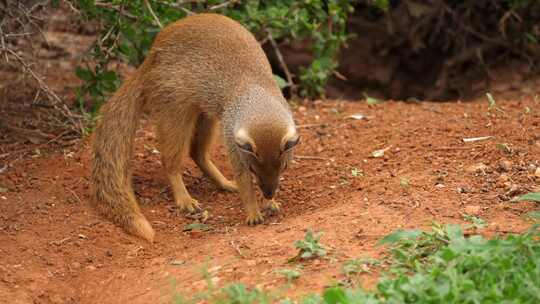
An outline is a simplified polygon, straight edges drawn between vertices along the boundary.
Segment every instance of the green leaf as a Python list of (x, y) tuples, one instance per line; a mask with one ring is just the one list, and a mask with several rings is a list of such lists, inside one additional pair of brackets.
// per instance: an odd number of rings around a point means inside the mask
[(529, 218), (535, 221), (540, 222), (540, 211), (532, 211), (534, 212), (529, 212), (524, 215), (526, 216), (524, 217)]
[(535, 192), (537, 193), (528, 193), (524, 195), (519, 197), (517, 200), (518, 201), (529, 201), (540, 202), (540, 192)]
[(208, 231), (213, 229), (213, 227), (207, 224), (201, 223), (190, 223), (192, 224), (185, 225), (183, 229), (183, 231), (192, 231), (196, 230), (201, 231)]
[(365, 98), (366, 102), (368, 105), (372, 105), (379, 104), (379, 103), (384, 102), (380, 99), (374, 98), (369, 96), (368, 94), (364, 92), (363, 94)]
[(324, 293), (323, 297), (325, 301), (326, 304), (348, 304), (349, 302), (343, 289), (341, 288), (335, 287), (331, 287), (333, 288), (328, 288)]
[(83, 80), (88, 82), (92, 80), (94, 77), (94, 75), (90, 70), (81, 68), (82, 67), (77, 67), (75, 71), (77, 77)]
[(274, 74), (273, 76), (277, 83), (279, 88), (282, 89), (286, 88), (289, 85), (286, 80), (281, 77), (278, 75)]
[(382, 239), (377, 242), (378, 245), (387, 244), (391, 244), (396, 243), (403, 239), (416, 239), (422, 235), (422, 231), (418, 230), (398, 230), (396, 231), (391, 233), (386, 236)]

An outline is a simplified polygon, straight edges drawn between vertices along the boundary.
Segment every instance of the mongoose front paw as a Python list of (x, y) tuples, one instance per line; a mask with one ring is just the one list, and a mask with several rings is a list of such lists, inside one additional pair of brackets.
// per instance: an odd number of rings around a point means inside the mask
[(269, 200), (265, 201), (265, 205), (264, 208), (269, 214), (274, 215), (279, 213), (280, 211), (280, 204), (274, 199)]
[(249, 214), (246, 220), (246, 223), (250, 226), (258, 225), (259, 224), (263, 223), (264, 218), (260, 212), (257, 212), (253, 214)]
[(192, 198), (189, 197), (179, 200), (176, 204), (182, 212), (183, 211), (191, 213), (202, 211), (202, 209), (198, 201)]

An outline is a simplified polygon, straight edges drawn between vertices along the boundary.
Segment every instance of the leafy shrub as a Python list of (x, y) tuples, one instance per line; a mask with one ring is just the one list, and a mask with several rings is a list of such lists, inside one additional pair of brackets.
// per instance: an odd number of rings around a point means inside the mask
[[(86, 20), (97, 20), (100, 25), (100, 33), (85, 65), (79, 68), (77, 74), (86, 83), (77, 90), (79, 105), (85, 105), (90, 99), (96, 109), (104, 102), (109, 94), (117, 88), (119, 84), (117, 72), (112, 70), (110, 63), (121, 58), (131, 65), (137, 66), (143, 61), (155, 36), (161, 27), (184, 17), (188, 14), (209, 11), (223, 14), (237, 20), (253, 32), (260, 41), (291, 39), (312, 41), (314, 60), (311, 65), (303, 69), (300, 78), (300, 94), (307, 96), (317, 96), (323, 94), (325, 85), (337, 64), (336, 57), (340, 47), (347, 40), (346, 25), (347, 15), (354, 9), (348, 0), (310, 1), (277, 0), (265, 1), (252, 0), (242, 1), (209, 0), (205, 1), (187, 1), (165, 0), (161, 1), (131, 0), (79, 0), (75, 2)], [(286, 83), (289, 87), (294, 84)]]

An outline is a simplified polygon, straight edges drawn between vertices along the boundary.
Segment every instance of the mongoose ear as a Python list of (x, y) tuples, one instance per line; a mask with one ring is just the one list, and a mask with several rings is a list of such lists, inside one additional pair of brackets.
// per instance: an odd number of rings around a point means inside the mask
[(296, 128), (290, 128), (286, 135), (284, 137), (282, 143), (282, 147), (281, 151), (284, 152), (291, 149), (296, 146), (299, 142), (300, 138), (298, 134), (295, 129)]
[(245, 130), (246, 129), (240, 129), (236, 132), (235, 137), (235, 142), (238, 147), (242, 150), (246, 152), (254, 154), (255, 152), (255, 147), (251, 139)]

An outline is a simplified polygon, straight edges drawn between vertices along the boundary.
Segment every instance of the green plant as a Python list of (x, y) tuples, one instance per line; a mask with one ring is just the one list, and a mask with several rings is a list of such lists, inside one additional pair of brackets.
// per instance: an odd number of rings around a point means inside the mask
[(465, 220), (472, 223), (471, 224), (464, 227), (469, 228), (473, 228), (477, 229), (480, 228), (484, 228), (487, 226), (487, 222), (485, 220), (475, 216), (467, 214), (463, 214), (464, 221)]
[(372, 271), (368, 267), (370, 266), (376, 266), (380, 265), (380, 261), (375, 259), (369, 258), (366, 258), (362, 259), (355, 259), (345, 262), (342, 268), (343, 273), (348, 277), (361, 273), (368, 273)]
[(364, 177), (365, 175), (365, 174), (362, 170), (355, 167), (354, 166), (351, 170), (351, 175), (354, 177)]
[(519, 197), (518, 200), (519, 201), (532, 201), (540, 203), (540, 192), (535, 192), (537, 193), (528, 193)]
[[(242, 284), (235, 283), (219, 289), (211, 285), (203, 296), (196, 294), (190, 300), (176, 293), (173, 297), (174, 303), (195, 303), (203, 301), (210, 304), (247, 303), (259, 303), (346, 304), (366, 303), (370, 304), (387, 303), (450, 303), (538, 303), (540, 299), (540, 234), (539, 225), (532, 226), (528, 231), (517, 235), (509, 235), (503, 238), (485, 239), (479, 235), (466, 237), (458, 225), (448, 225), (444, 226), (434, 223), (430, 231), (402, 230), (391, 233), (379, 242), (391, 246), (388, 269), (379, 281), (375, 289), (370, 291), (334, 286), (326, 289), (321, 295), (310, 294), (298, 301), (282, 297), (280, 293), (256, 288), (250, 289)], [(362, 265), (361, 260), (350, 263), (350, 274), (354, 274), (357, 268), (351, 265)], [(404, 253), (412, 254), (412, 258), (404, 257)], [(368, 259), (368, 263), (376, 263)], [(411, 259), (417, 260), (410, 264)]]
[(298, 260), (298, 259), (303, 260), (326, 256), (326, 250), (320, 242), (320, 238), (322, 235), (322, 233), (314, 233), (310, 230), (308, 230), (303, 240), (298, 240), (293, 244), (299, 251), (297, 255), (291, 259), (291, 261)]
[[(75, 3), (85, 19), (99, 21), (100, 33), (85, 63), (77, 69), (77, 76), (85, 82), (76, 92), (80, 106), (90, 103), (94, 112), (119, 85), (118, 73), (112, 64), (121, 60), (133, 66), (139, 65), (144, 59), (155, 36), (162, 27), (184, 17), (189, 13), (212, 12), (226, 15), (240, 22), (256, 35), (261, 42), (271, 41), (276, 53), (280, 53), (276, 40), (310, 40), (314, 57), (313, 62), (302, 70), (300, 77), (300, 93), (305, 96), (318, 96), (324, 93), (324, 87), (337, 65), (336, 58), (340, 48), (347, 39), (346, 26), (347, 15), (354, 10), (351, 2), (346, 0), (310, 1), (277, 0), (265, 1), (254, 0), (240, 1), (212, 0), (201, 1), (154, 0), (76, 0)], [(292, 78), (284, 62), (280, 62), (283, 70), (288, 75), (286, 80), (280, 77), (276, 78), (280, 87), (294, 86)]]
[(301, 270), (299, 268), (295, 269), (291, 269), (286, 268), (282, 269), (278, 269), (276, 272), (282, 275), (286, 278), (287, 282), (290, 283), (293, 281), (297, 280), (302, 274)]

